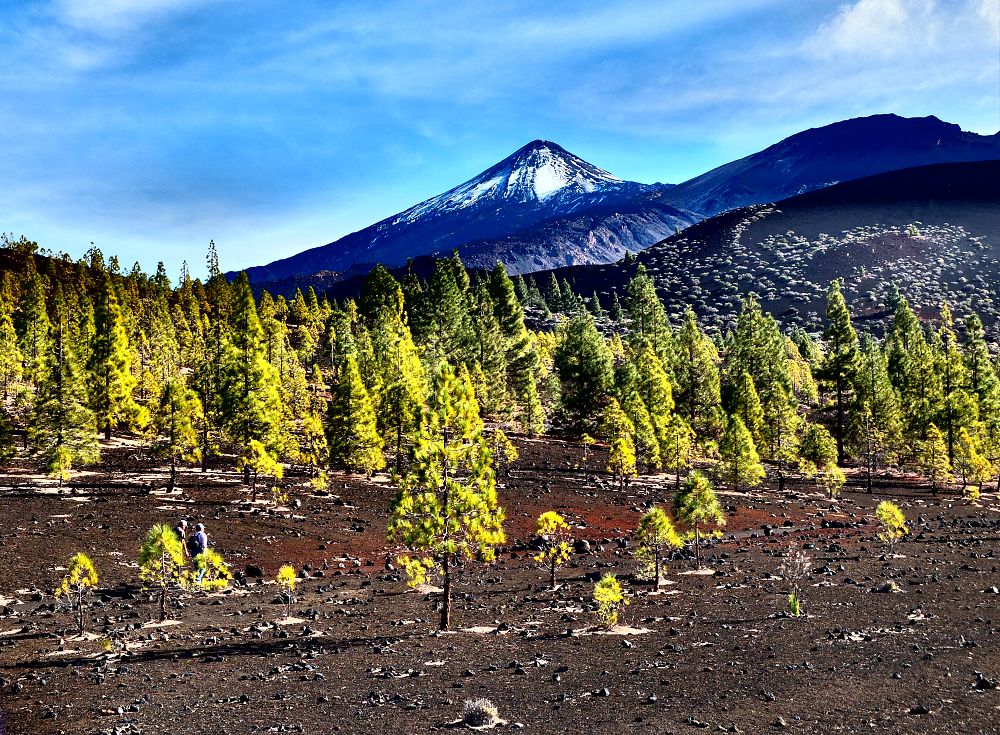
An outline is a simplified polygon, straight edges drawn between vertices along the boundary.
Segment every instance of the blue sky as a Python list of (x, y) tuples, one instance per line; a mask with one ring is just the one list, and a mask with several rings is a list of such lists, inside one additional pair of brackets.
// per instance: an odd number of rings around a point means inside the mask
[(330, 241), (461, 183), (535, 137), (548, 139), (625, 179), (679, 182), (803, 129), (858, 115), (891, 112), (909, 116), (933, 115), (984, 134), (1000, 130), (1000, 0), (687, 0), (539, 2), (236, 0), (0, 0), (0, 163), (0, 228), (78, 257), (94, 242), (106, 253), (151, 269), (162, 259), (174, 277), (185, 258), (200, 275), (208, 242), (215, 238), (225, 270), (255, 265)]

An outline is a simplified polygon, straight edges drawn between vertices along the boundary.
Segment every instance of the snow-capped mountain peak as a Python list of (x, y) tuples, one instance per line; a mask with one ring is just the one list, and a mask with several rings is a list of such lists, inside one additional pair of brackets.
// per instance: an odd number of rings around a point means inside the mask
[(536, 204), (554, 197), (575, 197), (614, 188), (623, 183), (621, 179), (583, 160), (550, 141), (534, 140), (474, 178), (442, 194), (427, 200), (398, 215), (396, 222), (411, 222), (432, 213), (458, 210), (494, 202)]
[[(443, 193), (331, 243), (247, 271), (253, 281), (269, 281), (325, 271), (341, 273), (363, 272), (375, 263), (397, 266), (416, 256), (446, 253), (453, 248), (464, 247), (463, 256), (477, 263), (475, 243), (506, 237), (550, 220), (600, 209), (602, 217), (633, 205), (637, 197), (662, 191), (669, 186), (625, 181), (547, 141), (536, 139), (471, 179)], [(588, 244), (573, 255), (566, 249), (536, 257), (503, 256), (523, 268), (542, 267), (552, 263), (589, 262)], [(491, 267), (498, 256), (495, 248), (482, 256)], [(659, 236), (642, 240), (642, 245), (651, 244)], [(680, 221), (672, 214), (671, 231)]]

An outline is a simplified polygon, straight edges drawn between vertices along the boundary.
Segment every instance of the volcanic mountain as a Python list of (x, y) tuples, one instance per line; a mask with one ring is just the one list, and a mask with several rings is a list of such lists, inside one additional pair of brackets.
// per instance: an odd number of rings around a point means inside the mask
[(1000, 134), (984, 135), (964, 131), (957, 125), (944, 122), (935, 117), (909, 118), (888, 114), (846, 120), (795, 134), (761, 151), (719, 167), (672, 188), (665, 197), (671, 204), (707, 216), (743, 206), (773, 202), (838, 183), (890, 171), (939, 163), (953, 163), (1000, 159)]
[[(444, 254), (467, 243), (502, 238), (553, 219), (592, 211), (609, 212), (631, 205), (644, 196), (670, 188), (662, 184), (647, 185), (623, 180), (575, 156), (553, 142), (535, 140), (467, 182), (400, 213), (336, 241), (247, 271), (252, 283), (271, 282), (329, 271), (344, 275), (368, 271), (373, 264), (399, 265), (419, 255)], [(607, 262), (623, 255), (617, 249), (610, 255), (602, 249), (596, 257), (590, 257), (584, 244), (572, 257), (568, 257), (561, 240), (552, 245), (535, 244), (531, 259), (523, 259), (534, 269), (577, 263)], [(471, 264), (489, 267), (495, 263), (498, 248), (485, 242), (482, 247), (466, 246), (461, 253)], [(696, 216), (669, 207), (669, 232), (698, 220)], [(661, 229), (658, 236), (646, 236), (641, 246), (649, 245), (667, 233)]]
[[(827, 286), (835, 278), (843, 278), (843, 291), (859, 329), (878, 329), (890, 315), (887, 305), (894, 283), (922, 316), (935, 316), (945, 300), (960, 319), (972, 311), (980, 313), (993, 340), (1000, 335), (1000, 169), (1000, 160), (932, 165), (895, 171), (838, 184), (770, 204), (753, 205), (716, 215), (643, 250), (640, 254), (612, 264), (568, 267), (554, 271), (558, 280), (566, 279), (580, 295), (596, 292), (607, 306), (612, 290), (623, 296), (625, 285), (641, 263), (653, 278), (669, 312), (677, 317), (690, 305), (707, 327), (723, 330), (733, 325), (742, 297), (751, 292), (757, 293), (763, 306), (785, 324), (817, 332), (822, 329)], [(549, 280), (548, 272), (531, 275), (543, 287)]]

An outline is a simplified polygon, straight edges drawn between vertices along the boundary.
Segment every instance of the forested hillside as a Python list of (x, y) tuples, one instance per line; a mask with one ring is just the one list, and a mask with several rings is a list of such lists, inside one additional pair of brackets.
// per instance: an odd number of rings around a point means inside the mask
[(5, 395), (4, 451), (11, 453), (19, 430), (41, 469), (62, 481), (100, 458), (101, 442), (123, 432), (136, 437), (147, 450), (168, 459), (172, 468), (205, 466), (212, 457), (233, 465), (255, 489), (260, 478), (275, 484), (286, 471), (305, 472), (322, 488), (329, 469), (369, 473), (413, 461), (431, 385), (446, 364), (454, 372), (459, 398), (492, 426), (494, 453), (505, 445), (503, 430), (535, 435), (597, 436), (611, 448), (610, 471), (623, 487), (635, 474), (664, 468), (679, 474), (695, 459), (718, 461), (716, 473), (736, 487), (762, 481), (765, 461), (781, 483), (788, 472), (805, 472), (834, 494), (844, 480), (838, 465), (857, 461), (870, 472), (889, 465), (910, 464), (938, 482), (953, 468), (974, 487), (995, 476), (1000, 455), (1000, 385), (979, 317), (972, 313), (957, 325), (946, 302), (926, 321), (919, 320), (902, 293), (892, 291), (885, 306), (894, 315), (883, 340), (857, 334), (839, 280), (828, 286), (822, 332), (785, 331), (753, 294), (742, 300), (733, 330), (706, 335), (692, 309), (669, 313), (657, 295), (653, 280), (641, 265), (621, 296), (602, 306), (598, 296), (582, 297), (553, 277), (544, 293), (532, 282), (508, 277), (503, 267), (471, 277), (457, 256), (439, 261), (427, 280), (409, 272), (400, 282), (381, 266), (371, 273), (359, 298), (337, 303), (300, 290), (290, 300), (265, 293), (256, 299), (245, 276), (228, 284), (219, 269), (214, 247), (209, 250), (207, 284), (184, 273), (175, 287), (164, 273), (124, 272), (95, 249), (82, 261), (34, 255), (35, 244), (7, 239), (0, 285), (0, 373)]

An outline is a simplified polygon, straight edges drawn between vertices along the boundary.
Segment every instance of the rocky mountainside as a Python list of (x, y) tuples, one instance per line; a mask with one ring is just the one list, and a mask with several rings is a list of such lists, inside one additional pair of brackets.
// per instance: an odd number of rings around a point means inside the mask
[[(530, 143), (469, 181), (400, 213), (336, 241), (263, 266), (247, 269), (252, 282), (261, 283), (330, 271), (345, 276), (369, 270), (374, 264), (399, 265), (418, 255), (445, 253), (472, 241), (498, 239), (551, 219), (599, 208), (604, 211), (629, 204), (647, 194), (665, 190), (667, 185), (626, 182), (566, 151), (555, 143), (540, 140)], [(584, 254), (568, 260), (554, 247), (537, 246), (528, 259), (539, 267), (553, 267), (571, 262), (596, 262)], [(474, 261), (496, 260), (491, 253), (478, 258), (474, 247), (466, 246), (463, 252)], [(688, 225), (694, 218), (680, 218)]]
[[(946, 299), (958, 316), (974, 310), (981, 314), (995, 340), (1000, 334), (1000, 161), (925, 166), (888, 173), (836, 185), (767, 205), (756, 205), (719, 214), (644, 250), (637, 256), (611, 265), (566, 267), (555, 272), (559, 279), (566, 278), (581, 295), (595, 291), (607, 298), (614, 289), (620, 293), (640, 262), (652, 274), (670, 311), (678, 315), (691, 304), (708, 326), (723, 329), (732, 326), (742, 297), (756, 291), (765, 307), (787, 325), (817, 331), (822, 328), (826, 287), (833, 278), (843, 277), (845, 294), (860, 329), (877, 328), (888, 315), (885, 306), (891, 283), (896, 283), (918, 310), (930, 317)], [(533, 277), (544, 287), (549, 273), (536, 273)]]
[(666, 197), (672, 204), (707, 216), (738, 207), (772, 202), (834, 184), (895, 170), (939, 163), (950, 163), (1000, 159), (1000, 133), (986, 136), (964, 131), (957, 125), (944, 122), (935, 117), (905, 118), (894, 115), (876, 115), (843, 121), (798, 133), (762, 151), (724, 165), (674, 187)]

